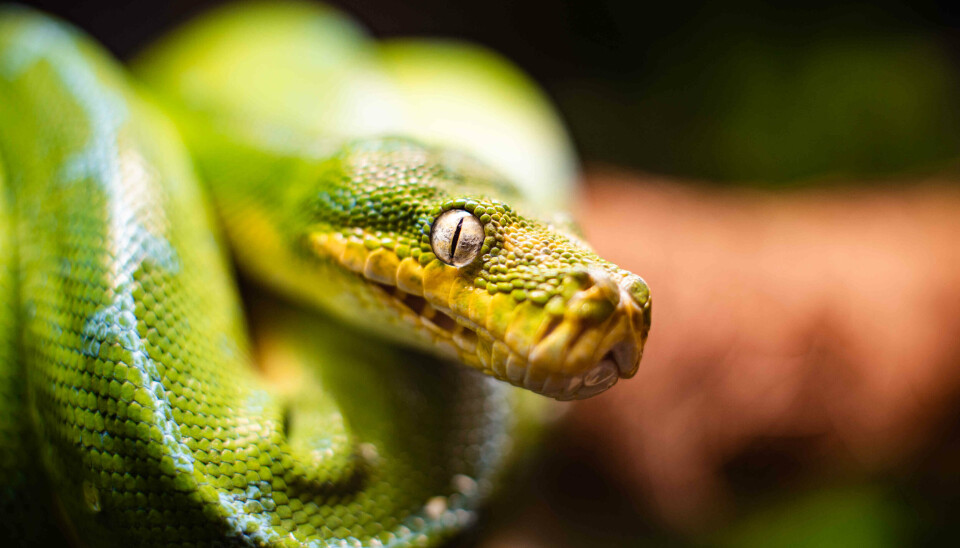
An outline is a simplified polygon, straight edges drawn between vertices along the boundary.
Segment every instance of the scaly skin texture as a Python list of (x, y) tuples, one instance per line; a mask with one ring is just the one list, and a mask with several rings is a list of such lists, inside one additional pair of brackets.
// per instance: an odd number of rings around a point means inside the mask
[[(648, 326), (649, 301), (643, 281), (596, 258), (570, 234), (515, 212), (514, 192), (494, 172), (463, 154), (399, 138), (368, 138), (337, 145), (351, 123), (334, 100), (330, 109), (340, 122), (305, 112), (310, 124), (287, 124), (282, 111), (265, 118), (244, 109), (244, 98), (219, 96), (216, 89), (193, 87), (227, 109), (214, 113), (182, 100), (165, 87), (190, 60), (165, 66), (163, 49), (144, 60), (139, 70), (176, 118), (209, 185), (237, 262), (250, 277), (303, 302), (316, 303), (366, 329), (361, 332), (264, 295), (254, 300), (257, 349), (250, 344), (214, 214), (172, 125), (104, 52), (70, 27), (20, 7), (0, 11), (0, 155), (5, 199), (0, 210), (0, 288), (6, 296), (0, 316), (0, 386), (4, 540), (22, 543), (45, 539), (55, 518), (70, 538), (89, 545), (221, 545), (396, 546), (437, 544), (471, 522), (521, 441), (530, 394), (433, 356), (379, 342), (371, 333), (384, 333), (442, 356), (447, 351), (491, 373), (518, 382), (510, 367), (527, 372), (553, 367), (577, 379), (555, 391), (543, 383), (531, 387), (558, 397), (579, 397), (610, 386), (587, 375), (609, 366), (608, 351), (632, 373)], [(481, 257), (461, 270), (439, 262), (431, 251), (429, 232), (438, 212), (455, 206), (474, 212), (489, 232)], [(556, 334), (578, 329), (564, 354), (578, 355), (574, 341), (593, 340), (589, 357), (577, 361), (497, 359), (498, 346), (560, 340)], [(279, 8), (275, 21), (294, 29), (305, 7)], [(252, 29), (273, 9), (261, 7), (238, 19)], [(313, 23), (339, 28), (322, 8)], [(456, 341), (469, 339), (466, 328), (475, 328), (474, 348)]]
[[(375, 137), (343, 140), (334, 138), (395, 130), (404, 109), (391, 109), (389, 115), (353, 122), (342, 118), (362, 89), (377, 105), (405, 105), (405, 95), (382, 76), (396, 56), (388, 55), (386, 62), (351, 28), (351, 39), (327, 56), (330, 29), (343, 17), (335, 12), (296, 4), (266, 7), (253, 4), (244, 11), (198, 21), (172, 35), (138, 61), (135, 70), (169, 107), (214, 195), (240, 264), (259, 279), (280, 286), (299, 299), (310, 299), (355, 324), (370, 328), (369, 317), (381, 318), (374, 328), (395, 340), (441, 350), (494, 377), (558, 399), (586, 398), (635, 373), (650, 324), (650, 292), (642, 279), (601, 259), (588, 248), (562, 217), (536, 213), (514, 186), (496, 171), (458, 151), (406, 138)], [(466, 266), (454, 267), (436, 258), (430, 237), (438, 215), (452, 209), (468, 210), (482, 224), (485, 237), (479, 256)], [(329, 79), (330, 66), (361, 75), (365, 85)], [(276, 269), (272, 265), (295, 263), (298, 268)], [(309, 281), (325, 278), (323, 287)]]

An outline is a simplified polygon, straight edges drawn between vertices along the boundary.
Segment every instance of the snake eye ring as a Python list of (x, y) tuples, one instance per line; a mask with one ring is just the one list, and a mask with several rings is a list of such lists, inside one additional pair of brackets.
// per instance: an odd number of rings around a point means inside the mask
[(434, 253), (441, 261), (455, 267), (465, 266), (474, 261), (479, 254), (485, 235), (482, 224), (471, 212), (460, 209), (454, 209), (443, 212), (435, 221), (431, 232), (431, 246)]

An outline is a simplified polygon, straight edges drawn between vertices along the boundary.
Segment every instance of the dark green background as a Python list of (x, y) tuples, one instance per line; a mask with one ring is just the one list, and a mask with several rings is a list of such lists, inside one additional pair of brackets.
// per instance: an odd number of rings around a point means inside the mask
[[(339, 0), (333, 2), (360, 18), (379, 36), (415, 35), (459, 37), (484, 44), (506, 54), (540, 81), (558, 104), (585, 162), (606, 162), (650, 172), (718, 181), (778, 185), (934, 173), (951, 169), (960, 146), (956, 54), (960, 9), (946, 2), (792, 2), (772, 4), (746, 1), (718, 2), (517, 1), (489, 0), (470, 2), (427, 1)], [(178, 0), (170, 2), (33, 2), (83, 27), (123, 58), (162, 32), (215, 2)]]

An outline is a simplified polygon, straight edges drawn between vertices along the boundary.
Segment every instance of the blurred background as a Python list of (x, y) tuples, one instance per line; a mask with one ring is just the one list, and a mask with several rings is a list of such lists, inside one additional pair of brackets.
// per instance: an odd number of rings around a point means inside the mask
[[(738, 546), (939, 546), (960, 543), (960, 172), (960, 8), (948, 2), (750, 2), (700, 3), (555, 0), (456, 2), (441, 1), (331, 0), (381, 36), (445, 36), (486, 44), (518, 64), (543, 86), (564, 118), (585, 168), (577, 215), (600, 254), (648, 279), (656, 302), (652, 335), (637, 377), (590, 401), (572, 404), (541, 453), (528, 461), (478, 530), (460, 543), (474, 547)], [(122, 58), (214, 2), (178, 0), (162, 3), (32, 2), (82, 27)]]

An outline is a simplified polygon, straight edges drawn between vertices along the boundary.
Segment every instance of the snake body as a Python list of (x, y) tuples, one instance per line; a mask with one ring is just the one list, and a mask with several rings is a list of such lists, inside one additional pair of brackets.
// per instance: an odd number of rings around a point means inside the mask
[[(436, 544), (470, 524), (525, 436), (525, 411), (541, 399), (511, 384), (563, 400), (591, 396), (635, 372), (649, 325), (649, 292), (641, 279), (595, 256), (564, 219), (543, 217), (502, 174), (447, 142), (405, 136), (429, 133), (423, 125), (388, 122), (384, 105), (410, 105), (412, 100), (379, 87), (387, 78), (353, 24), (325, 7), (257, 5), (208, 17), (148, 51), (135, 65), (139, 84), (81, 32), (23, 7), (0, 11), (0, 341), (0, 468), (3, 535), (17, 543), (41, 542), (58, 530), (86, 545), (168, 545), (399, 546)], [(258, 343), (251, 343), (224, 241), (244, 276), (261, 288), (248, 303)]]

